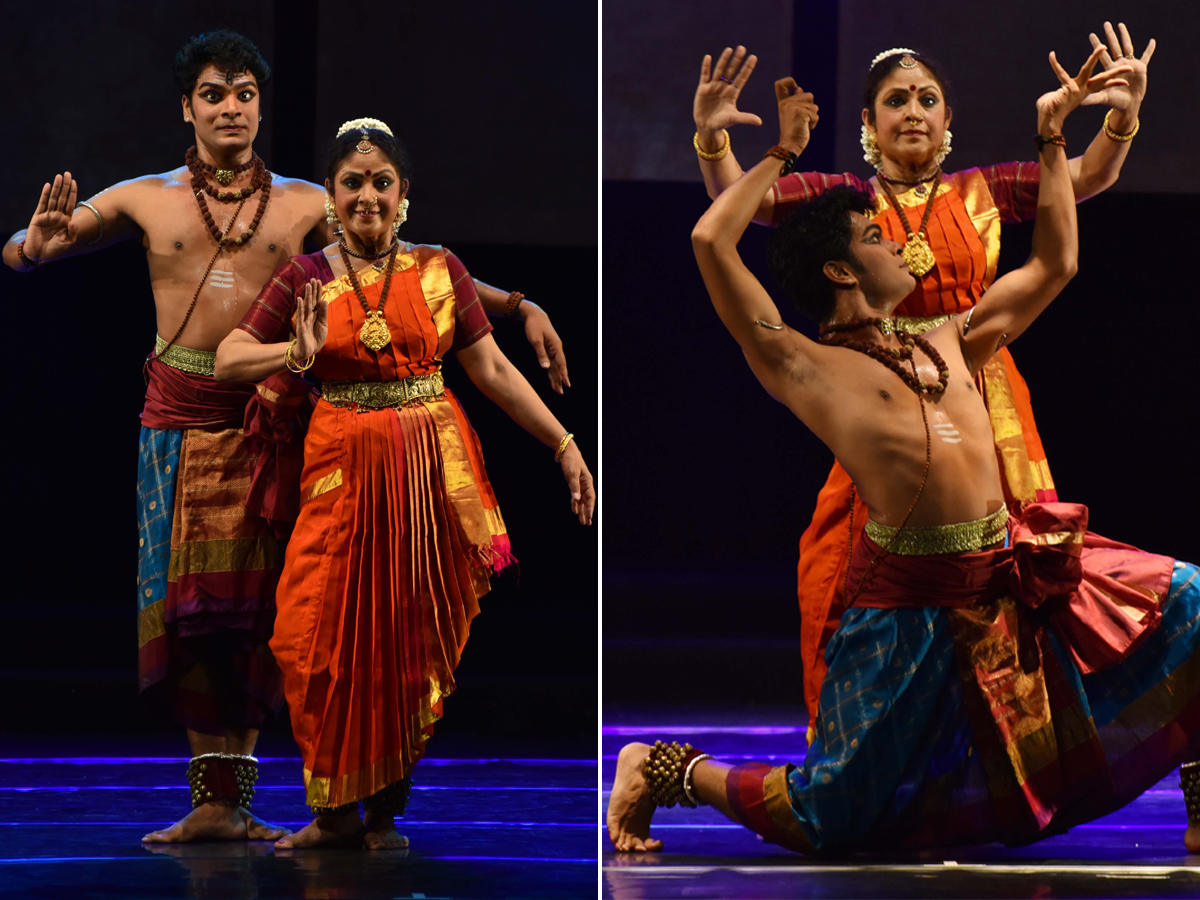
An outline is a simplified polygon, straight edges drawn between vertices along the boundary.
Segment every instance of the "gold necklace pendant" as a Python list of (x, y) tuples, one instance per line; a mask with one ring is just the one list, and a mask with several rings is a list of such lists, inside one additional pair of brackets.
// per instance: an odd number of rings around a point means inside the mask
[(360, 341), (369, 349), (377, 352), (391, 342), (391, 335), (381, 311), (376, 310), (367, 312), (367, 317), (359, 333)]
[(215, 178), (221, 185), (226, 186), (232, 182), (235, 176), (235, 172), (233, 170), (225, 169), (215, 169), (214, 174)]
[(911, 234), (902, 250), (902, 255), (906, 262), (911, 273), (918, 277), (922, 277), (934, 267), (936, 259), (927, 241), (919, 234)]

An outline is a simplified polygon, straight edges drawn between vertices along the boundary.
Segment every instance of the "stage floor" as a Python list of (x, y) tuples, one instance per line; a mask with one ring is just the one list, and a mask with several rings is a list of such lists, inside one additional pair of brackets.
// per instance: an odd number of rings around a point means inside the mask
[[(606, 840), (602, 866), (603, 896), (621, 900), (629, 898), (768, 898), (787, 897), (958, 898), (1136, 898), (1200, 897), (1200, 856), (1188, 856), (1182, 844), (1187, 815), (1177, 773), (1173, 773), (1129, 806), (1109, 816), (1033, 845), (1013, 849), (995, 844), (936, 853), (863, 855), (844, 862), (811, 861), (762, 840), (711, 808), (659, 810), (651, 832), (665, 843), (659, 854), (616, 854)], [(694, 710), (605, 707), (602, 771), (606, 807), (619, 748), (628, 742), (687, 741), (724, 761), (794, 761), (803, 757), (806, 716), (800, 708), (747, 711)]]
[[(596, 782), (594, 742), (489, 741), (456, 734), (434, 737), (428, 758), (418, 765), (408, 812), (398, 829), (412, 841), (409, 851), (313, 850), (276, 853), (269, 842), (145, 846), (141, 835), (173, 822), (190, 807), (180, 742), (158, 738), (4, 739), (0, 779), (0, 897), (9, 898), (268, 898), (593, 898), (597, 892)], [(310, 820), (301, 785), (301, 765), (293, 746), (259, 746), (260, 774), (253, 811), (273, 822), (297, 829)]]

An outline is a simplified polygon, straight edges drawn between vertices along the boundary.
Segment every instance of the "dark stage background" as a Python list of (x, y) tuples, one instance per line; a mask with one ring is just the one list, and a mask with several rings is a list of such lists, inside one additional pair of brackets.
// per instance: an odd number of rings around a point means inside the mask
[[(81, 198), (124, 178), (179, 166), (191, 140), (170, 75), (171, 58), (190, 35), (219, 26), (241, 31), (258, 44), (276, 75), (264, 90), (262, 130), (255, 146), (273, 171), (320, 181), (328, 145), (340, 121), (365, 115), (382, 118), (406, 141), (415, 159), (408, 240), (443, 243), (453, 248), (476, 276), (499, 286), (521, 290), (546, 308), (564, 341), (574, 387), (562, 399), (551, 392), (518, 323), (497, 321), (496, 339), (564, 423), (574, 431), (594, 473), (598, 457), (595, 10), (532, 0), (502, 7), (329, 2), (165, 4), (145, 0), (115, 6), (77, 2), (56, 5), (53, 25), (29, 5), (8, 12), (0, 46), (0, 71), (12, 86), (1, 118), (0, 238), (26, 226), (42, 183), (68, 167), (81, 182)], [(156, 729), (136, 701), (135, 533), (134, 484), (142, 393), (141, 364), (154, 338), (153, 308), (143, 251), (131, 241), (102, 253), (68, 260), (27, 275), (0, 270), (0, 291), (12, 339), (4, 354), (4, 378), (22, 398), (7, 428), (4, 564), (10, 579), (0, 623), (10, 639), (0, 667), (0, 691), (8, 703), (0, 732), (124, 732)], [(598, 527), (582, 528), (570, 516), (566, 487), (550, 453), (481, 397), (453, 362), (446, 371), (482, 439), (491, 476), (521, 565), (519, 579), (500, 579), (483, 602), (440, 730), (541, 737), (595, 734)]]
[[(765, 125), (732, 130), (733, 148), (750, 165), (778, 136), (771, 81), (790, 73), (817, 93), (822, 120), (799, 168), (870, 173), (857, 148), (861, 83), (871, 56), (890, 46), (926, 48), (945, 63), (958, 96), (950, 170), (1013, 158), (1031, 158), (1035, 98), (1055, 85), (1044, 56), (1051, 47), (1076, 66), (1088, 50), (1087, 32), (1123, 14), (1140, 53), (1151, 36), (1157, 38), (1142, 123), (1118, 187), (1079, 208), (1081, 252), (1079, 275), (1012, 351), (1031, 388), (1035, 412), (1060, 497), (1089, 504), (1093, 531), (1191, 561), (1200, 556), (1193, 505), (1200, 482), (1196, 466), (1197, 282), (1195, 240), (1197, 109), (1189, 54), (1182, 36), (1197, 34), (1194, 9), (1150, 3), (1123, 10), (1110, 3), (908, 4), (875, 4), (763, 0), (739, 11), (735, 24), (724, 5), (707, 2), (641, 16), (635, 33), (617, 27), (611, 12), (633, 4), (617, 0), (604, 7), (604, 317), (611, 336), (638, 322), (647, 339), (606, 342), (604, 405), (607, 521), (603, 577), (604, 704), (802, 704), (795, 570), (798, 543), (833, 457), (786, 409), (766, 396), (712, 310), (692, 255), (689, 232), (708, 204), (691, 148), (691, 101), (702, 55), (741, 41), (761, 56), (740, 108), (761, 114)], [(753, 225), (741, 248), (791, 324), (815, 333), (775, 287), (765, 264), (765, 230)], [(1032, 224), (1005, 227), (1000, 272), (1020, 266), (1030, 251)], [(1102, 110), (1083, 109), (1066, 124), (1074, 156), (1101, 126)]]

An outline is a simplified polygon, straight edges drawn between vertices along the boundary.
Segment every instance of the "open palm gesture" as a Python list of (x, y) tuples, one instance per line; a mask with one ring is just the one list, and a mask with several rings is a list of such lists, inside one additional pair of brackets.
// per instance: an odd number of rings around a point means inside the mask
[(1119, 23), (1119, 36), (1109, 21), (1104, 23), (1106, 41), (1102, 41), (1094, 32), (1089, 35), (1093, 48), (1101, 50), (1099, 61), (1106, 71), (1125, 65), (1129, 70), (1125, 85), (1116, 85), (1097, 92), (1085, 99), (1082, 105), (1103, 104), (1125, 112), (1140, 106), (1146, 90), (1148, 64), (1156, 48), (1156, 42), (1152, 37), (1140, 58), (1136, 57), (1133, 42), (1124, 23)]
[(1072, 77), (1060, 65), (1053, 50), (1049, 55), (1049, 61), (1060, 82), (1060, 87), (1039, 97), (1037, 104), (1039, 116), (1039, 132), (1046, 126), (1054, 132), (1059, 132), (1066, 117), (1090, 96), (1128, 83), (1125, 77), (1132, 68), (1128, 65), (1118, 65), (1092, 77), (1091, 73), (1103, 52), (1102, 48), (1095, 48), (1077, 76)]
[(306, 284), (303, 295), (299, 298), (295, 321), (295, 329), (296, 343), (292, 356), (298, 361), (306, 361), (316, 354), (324, 345), (328, 331), (327, 305), (320, 300), (321, 281), (311, 278)]
[(756, 115), (739, 111), (736, 105), (739, 95), (755, 67), (758, 58), (754, 55), (746, 56), (746, 48), (739, 45), (735, 50), (728, 47), (724, 49), (714, 65), (710, 54), (703, 58), (701, 74), (694, 100), (694, 117), (697, 129), (701, 133), (714, 133), (735, 124), (762, 125), (762, 119)]
[(30, 259), (41, 260), (54, 258), (73, 246), (77, 237), (77, 229), (70, 223), (77, 200), (78, 185), (68, 171), (55, 177), (53, 183), (46, 183), (43, 188), (34, 214), (30, 222), (25, 239), (24, 252)]

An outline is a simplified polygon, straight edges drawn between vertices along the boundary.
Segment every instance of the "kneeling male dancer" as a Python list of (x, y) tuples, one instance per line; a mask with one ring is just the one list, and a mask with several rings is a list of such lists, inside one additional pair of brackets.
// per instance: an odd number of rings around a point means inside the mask
[(1039, 149), (1043, 163), (1032, 254), (1024, 266), (998, 280), (974, 309), (919, 337), (895, 329), (889, 315), (914, 286), (901, 249), (865, 217), (869, 196), (839, 188), (806, 205), (776, 234), (772, 265), (784, 286), (821, 325), (821, 344), (783, 325), (773, 301), (738, 257), (736, 246), (764, 193), (794, 155), (793, 125), (807, 112), (794, 80), (777, 82), (782, 140), (765, 159), (715, 201), (692, 233), (696, 256), (714, 305), (762, 384), (828, 445), (848, 471), (870, 512), (865, 535), (853, 552), (846, 591), (851, 607), (831, 641), (813, 741), (801, 765), (724, 765), (688, 746), (631, 744), (622, 749), (608, 811), (609, 837), (621, 851), (660, 850), (649, 826), (655, 806), (709, 804), (774, 843), (808, 854), (1036, 840), (1124, 806), (1182, 763), (1189, 811), (1188, 849), (1200, 851), (1200, 576), (1195, 566), (1136, 550), (1087, 532), (1087, 509), (1077, 504), (1033, 504), (1006, 511), (988, 415), (973, 378), (1000, 346), (1018, 337), (1069, 281), (1077, 269), (1076, 219), (1062, 121), (1088, 94), (1120, 81), (1117, 68), (1090, 79), (1097, 52), (1073, 79), (1050, 57), (1062, 86), (1037, 100)]

